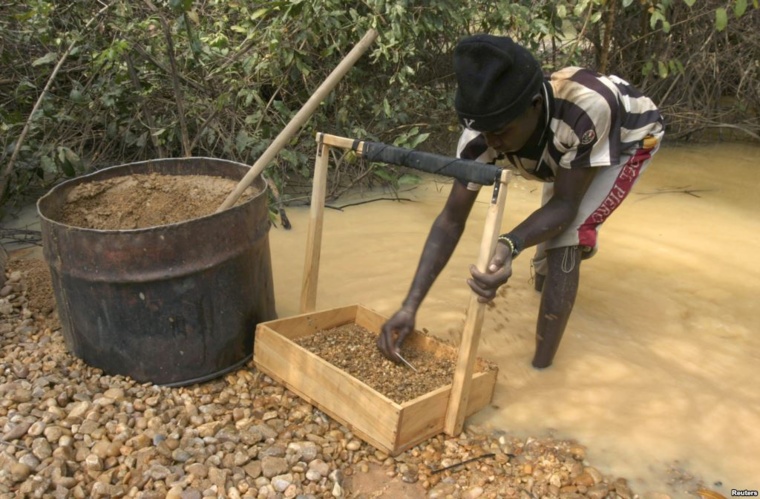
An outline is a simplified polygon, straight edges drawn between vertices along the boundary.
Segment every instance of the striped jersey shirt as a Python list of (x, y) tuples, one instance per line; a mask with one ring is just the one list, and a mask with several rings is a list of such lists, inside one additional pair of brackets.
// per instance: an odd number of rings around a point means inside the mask
[[(553, 73), (544, 83), (545, 111), (544, 132), (538, 148), (534, 144), (514, 153), (502, 154), (487, 145), (484, 136), (479, 132), (465, 128), (460, 138), (457, 151), (457, 157), (489, 163), (504, 159), (509, 161), (505, 166), (514, 168), (527, 178), (547, 182), (553, 181), (558, 168), (600, 167), (620, 164), (639, 147), (646, 136), (660, 132), (663, 128), (662, 118), (654, 103), (624, 80), (615, 76), (602, 76), (590, 70), (574, 67), (569, 67)], [(476, 190), (479, 186), (470, 184), (468, 188)]]

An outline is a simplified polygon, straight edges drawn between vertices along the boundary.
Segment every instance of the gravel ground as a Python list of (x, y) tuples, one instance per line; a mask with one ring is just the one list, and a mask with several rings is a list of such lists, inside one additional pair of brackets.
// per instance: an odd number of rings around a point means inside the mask
[[(505, 432), (485, 432), (469, 425), (457, 439), (440, 435), (400, 455), (392, 458), (357, 439), (351, 432), (255, 369), (252, 363), (220, 379), (189, 387), (170, 388), (138, 383), (127, 377), (108, 375), (85, 364), (67, 352), (55, 313), (47, 269), (42, 261), (10, 259), (7, 280), (0, 293), (0, 498), (23, 497), (81, 498), (120, 497), (157, 498), (395, 497), (464, 498), (491, 497), (552, 497), (635, 498), (625, 479), (604, 476), (585, 460), (585, 448), (574, 442), (532, 438), (520, 439)], [(375, 482), (362, 479), (375, 473)], [(387, 492), (393, 483), (397, 492)]]

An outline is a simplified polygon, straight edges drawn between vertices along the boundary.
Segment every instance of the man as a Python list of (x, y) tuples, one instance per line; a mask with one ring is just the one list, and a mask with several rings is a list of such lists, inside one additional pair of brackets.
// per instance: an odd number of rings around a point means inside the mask
[[(462, 39), (454, 50), (454, 67), (458, 83), (454, 105), (464, 129), (458, 145), (458, 157), (489, 163), (504, 160), (523, 177), (544, 182), (542, 206), (509, 232), (499, 237), (494, 255), (484, 274), (471, 265), (469, 285), (483, 303), (494, 299), (497, 289), (511, 277), (512, 260), (528, 247), (537, 246), (534, 263), (536, 289), (542, 293), (536, 331), (536, 349), (532, 364), (536, 369), (551, 366), (576, 298), (581, 260), (593, 256), (597, 248), (597, 232), (604, 221), (624, 199), (657, 150), (663, 134), (663, 121), (654, 103), (623, 80), (572, 66), (545, 78), (537, 61), (528, 51), (505, 36), (477, 35)], [(417, 309), (455, 249), (480, 186), (455, 181), (445, 205), (430, 230), (411, 288), (400, 309), (384, 325), (376, 344), (387, 357), (398, 362), (399, 347), (414, 327)]]

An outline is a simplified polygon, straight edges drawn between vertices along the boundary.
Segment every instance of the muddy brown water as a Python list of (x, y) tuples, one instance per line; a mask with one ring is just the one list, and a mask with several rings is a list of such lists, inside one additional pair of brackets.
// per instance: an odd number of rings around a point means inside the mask
[[(663, 148), (628, 200), (601, 230), (599, 254), (583, 264), (577, 304), (553, 367), (539, 372), (530, 366), (539, 298), (530, 281), (530, 254), (521, 255), (515, 263), (513, 278), (485, 314), (479, 355), (498, 364), (499, 374), (493, 404), (469, 419), (474, 423), (526, 436), (546, 434), (575, 439), (588, 447), (588, 458), (604, 472), (629, 478), (636, 493), (663, 492), (679, 498), (697, 480), (729, 497), (731, 489), (760, 489), (760, 315), (756, 310), (760, 288), (760, 267), (756, 256), (760, 243), (760, 202), (756, 190), (760, 183), (759, 148), (748, 144)], [(317, 303), (317, 310), (360, 303), (388, 316), (396, 310), (407, 291), (430, 225), (442, 206), (451, 186), (441, 181), (430, 180), (401, 195), (414, 201), (376, 202), (326, 212)], [(458, 248), (418, 313), (417, 325), (446, 340), (459, 340), (469, 296), (467, 266), (476, 261), (490, 190), (483, 190)], [(309, 214), (307, 207), (287, 210), (294, 229), (270, 231), (276, 301), (280, 318), (298, 313)], [(503, 230), (508, 230), (539, 205), (540, 186), (517, 178), (509, 187)], [(386, 191), (357, 194), (359, 200), (388, 195)], [(336, 206), (353, 201), (341, 198)]]

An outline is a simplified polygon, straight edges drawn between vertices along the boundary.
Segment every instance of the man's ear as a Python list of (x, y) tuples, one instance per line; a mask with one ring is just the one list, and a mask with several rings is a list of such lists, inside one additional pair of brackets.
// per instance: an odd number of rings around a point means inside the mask
[(531, 101), (531, 106), (536, 107), (543, 104), (543, 98), (541, 94), (535, 94)]

